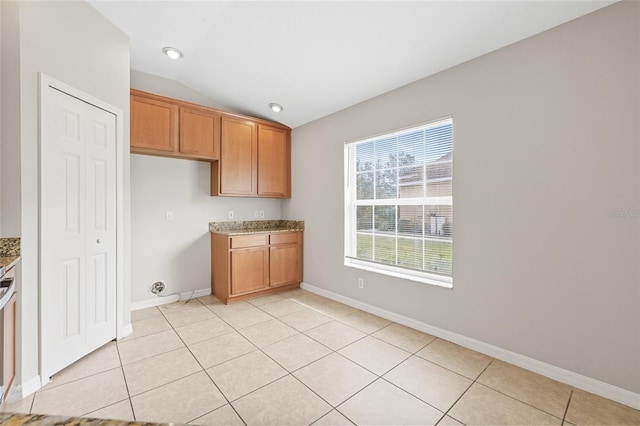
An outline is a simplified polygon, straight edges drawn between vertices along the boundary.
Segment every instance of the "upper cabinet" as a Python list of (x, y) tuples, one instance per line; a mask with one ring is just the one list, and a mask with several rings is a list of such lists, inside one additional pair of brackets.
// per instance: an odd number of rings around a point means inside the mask
[(229, 113), (137, 90), (131, 88), (131, 152), (136, 153), (211, 161), (211, 196), (222, 196), (287, 198), (291, 196), (291, 151), (290, 128), (274, 122)]
[(220, 113), (211, 109), (131, 89), (131, 152), (143, 154), (158, 155), (209, 161), (218, 159), (220, 128)]
[(193, 158), (204, 159), (219, 159), (219, 154), (220, 123), (221, 115), (203, 108), (185, 107), (181, 106), (179, 115), (180, 119), (179, 146), (179, 152)]
[(283, 129), (260, 124), (258, 127), (258, 135), (257, 156), (258, 166), (257, 189), (258, 195), (268, 197), (290, 197), (291, 193), (290, 184), (291, 186), (291, 161), (290, 132)]
[(175, 153), (177, 149), (178, 129), (178, 115), (179, 107), (175, 104), (151, 96), (136, 94), (132, 91), (130, 103), (131, 101), (131, 151), (135, 152), (153, 154), (161, 154), (165, 155)]
[(240, 118), (223, 116), (221, 122), (221, 128), (220, 161), (211, 165), (211, 195), (287, 198), (291, 196), (290, 137), (290, 129), (282, 127), (278, 127)]
[(249, 120), (240, 119), (224, 116), (221, 121), (221, 133), (220, 162), (212, 164), (211, 175), (211, 195), (228, 195), (249, 196), (256, 195), (257, 159), (257, 127), (255, 123)]

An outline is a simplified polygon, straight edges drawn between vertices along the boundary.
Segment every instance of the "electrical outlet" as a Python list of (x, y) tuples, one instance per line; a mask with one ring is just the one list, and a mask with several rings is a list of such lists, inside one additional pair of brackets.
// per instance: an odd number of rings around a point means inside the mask
[(230, 219), (234, 219), (234, 212), (233, 210), (229, 210), (228, 213), (228, 218)]
[(260, 211), (259, 213), (259, 217), (262, 218), (266, 217), (265, 216), (265, 215), (264, 211)]
[(254, 218), (259, 218), (259, 212), (260, 211), (256, 210), (254, 212)]
[(166, 211), (166, 220), (169, 221), (173, 220), (174, 216), (172, 211)]
[(363, 287), (364, 289), (364, 280), (361, 278), (359, 278), (358, 281), (358, 287), (362, 289)]

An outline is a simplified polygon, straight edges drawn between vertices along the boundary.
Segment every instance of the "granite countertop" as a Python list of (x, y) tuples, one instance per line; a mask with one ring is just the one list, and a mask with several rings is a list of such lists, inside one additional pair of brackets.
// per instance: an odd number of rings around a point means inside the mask
[(214, 222), (209, 222), (209, 229), (211, 233), (230, 235), (238, 235), (260, 233), (289, 232), (296, 231), (304, 231), (304, 221), (276, 220), (260, 220), (256, 221), (236, 221)]
[(12, 426), (33, 425), (60, 426), (148, 426), (171, 425), (170, 423), (130, 422), (126, 421), (72, 417), (54, 416), (31, 414), (22, 414), (0, 413), (0, 424)]
[(8, 270), (15, 266), (20, 259), (20, 238), (0, 238), (0, 276), (4, 274), (4, 271)]

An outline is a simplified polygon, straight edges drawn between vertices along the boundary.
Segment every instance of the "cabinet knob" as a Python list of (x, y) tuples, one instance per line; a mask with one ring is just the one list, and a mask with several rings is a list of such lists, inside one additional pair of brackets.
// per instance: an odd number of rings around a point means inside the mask
[(97, 239), (96, 242), (98, 244), (102, 243), (101, 242), (101, 239)]

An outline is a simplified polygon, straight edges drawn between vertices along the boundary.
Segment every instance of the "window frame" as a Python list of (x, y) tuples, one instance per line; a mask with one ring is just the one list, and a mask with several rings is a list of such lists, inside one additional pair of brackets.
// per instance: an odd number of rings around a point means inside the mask
[[(404, 198), (391, 198), (356, 200), (357, 188), (356, 181), (357, 171), (355, 165), (355, 152), (358, 145), (386, 138), (394, 137), (414, 131), (436, 127), (449, 123), (452, 127), (452, 140), (453, 138), (453, 116), (446, 116), (439, 119), (365, 138), (346, 142), (344, 147), (344, 265), (346, 266), (395, 277), (447, 288), (453, 288), (453, 235), (448, 239), (428, 237), (423, 231), (422, 236), (414, 238), (424, 241), (431, 239), (450, 242), (451, 246), (452, 264), (451, 275), (442, 275), (428, 272), (423, 270), (388, 264), (371, 260), (361, 259), (350, 255), (357, 250), (358, 229), (357, 224), (357, 214), (352, 213), (360, 206), (396, 206), (396, 225), (398, 220), (398, 211), (401, 206), (450, 206), (453, 218), (453, 187), (451, 196), (427, 197), (428, 176), (425, 172), (423, 183), (425, 192), (422, 197)], [(454, 154), (452, 145), (451, 158), (452, 176), (446, 180), (453, 181), (453, 160)], [(396, 247), (395, 251), (397, 256), (397, 242), (400, 234), (396, 226), (396, 230), (394, 234)], [(398, 170), (402, 167), (398, 164), (394, 169)], [(422, 221), (426, 220), (423, 215)]]

